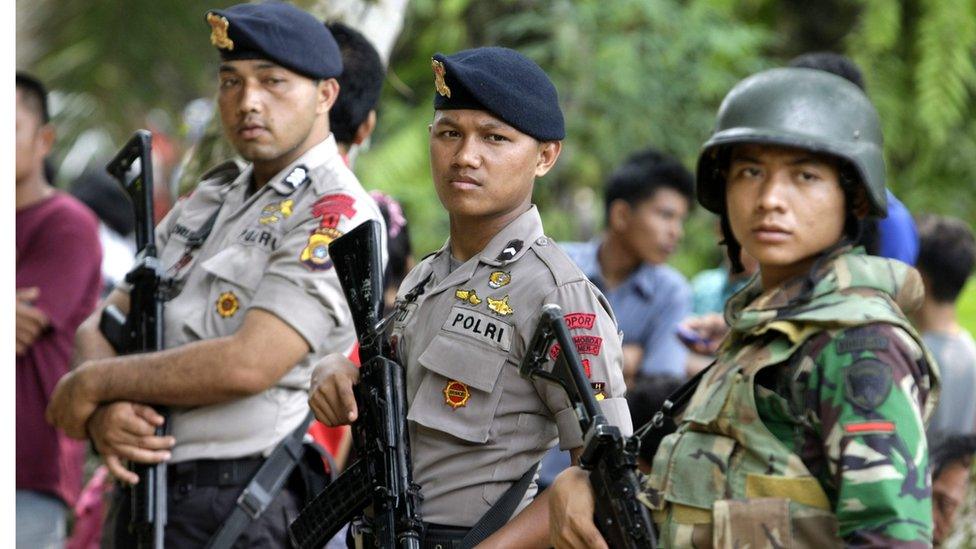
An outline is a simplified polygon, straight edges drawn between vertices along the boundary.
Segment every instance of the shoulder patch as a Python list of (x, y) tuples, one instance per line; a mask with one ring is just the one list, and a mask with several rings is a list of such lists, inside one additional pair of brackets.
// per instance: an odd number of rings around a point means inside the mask
[(837, 354), (851, 353), (861, 351), (867, 351), (882, 350), (888, 348), (889, 342), (888, 337), (876, 335), (874, 336), (846, 336), (837, 343)]
[(873, 410), (882, 404), (887, 398), (892, 388), (893, 380), (891, 369), (883, 363), (875, 359), (863, 359), (856, 362), (844, 370), (844, 392), (848, 401), (864, 410)]

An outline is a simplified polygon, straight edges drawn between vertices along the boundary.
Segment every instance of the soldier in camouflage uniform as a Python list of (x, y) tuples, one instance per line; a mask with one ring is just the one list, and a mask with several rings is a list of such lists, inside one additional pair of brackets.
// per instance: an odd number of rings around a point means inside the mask
[[(856, 85), (822, 71), (790, 68), (763, 72), (738, 83), (720, 107), (716, 132), (702, 149), (697, 174), (699, 202), (720, 216), (730, 258), (735, 266), (741, 246), (760, 262), (760, 274), (728, 301), (724, 316), (731, 329), (680, 418), (677, 431), (662, 442), (640, 498), (653, 512), (664, 547), (824, 547), (844, 544), (861, 547), (926, 547), (932, 540), (931, 485), (924, 425), (934, 406), (939, 382), (938, 370), (904, 313), (920, 305), (923, 290), (918, 272), (903, 263), (865, 255), (850, 245), (864, 216), (886, 214), (880, 123), (873, 107)], [(592, 499), (585, 497), (585, 474), (572, 468), (557, 479), (550, 502), (552, 542), (558, 547), (605, 547), (592, 523)]]

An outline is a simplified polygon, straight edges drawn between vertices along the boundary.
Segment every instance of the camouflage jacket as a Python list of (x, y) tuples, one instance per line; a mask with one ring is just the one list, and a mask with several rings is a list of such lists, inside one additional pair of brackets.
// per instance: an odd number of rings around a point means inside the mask
[(918, 272), (903, 264), (844, 249), (829, 259), (812, 276), (800, 278), (763, 293), (756, 279), (730, 300), (725, 313), (732, 330), (684, 413), (676, 433), (666, 438), (657, 452), (641, 498), (654, 512), (665, 547), (772, 547), (836, 545), (902, 547), (931, 545), (931, 493), (924, 425), (934, 406), (938, 385), (938, 370), (902, 312), (919, 306), (923, 292)]

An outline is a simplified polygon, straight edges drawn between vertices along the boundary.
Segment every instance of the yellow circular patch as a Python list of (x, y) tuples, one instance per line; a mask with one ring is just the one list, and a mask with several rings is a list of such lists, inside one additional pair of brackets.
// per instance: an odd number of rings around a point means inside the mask
[(470, 392), (466, 384), (455, 380), (452, 380), (448, 382), (443, 391), (445, 398), (445, 403), (455, 409), (461, 407), (465, 406), (470, 397)]
[(219, 315), (224, 318), (228, 318), (234, 315), (239, 310), (239, 302), (237, 296), (231, 291), (221, 293), (216, 303), (216, 309)]

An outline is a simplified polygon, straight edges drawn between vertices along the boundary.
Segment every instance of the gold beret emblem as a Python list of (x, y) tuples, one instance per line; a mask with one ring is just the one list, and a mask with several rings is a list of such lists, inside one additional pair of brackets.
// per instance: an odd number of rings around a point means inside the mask
[(207, 21), (210, 25), (212, 29), (210, 39), (212, 44), (218, 48), (230, 50), (234, 49), (234, 43), (228, 36), (227, 32), (230, 24), (226, 18), (215, 14), (211, 12), (207, 14)]
[(446, 85), (445, 78), (446, 70), (444, 64), (440, 61), (432, 59), (431, 64), (435, 77), (435, 87), (438, 94), (450, 98), (451, 96), (451, 89)]

